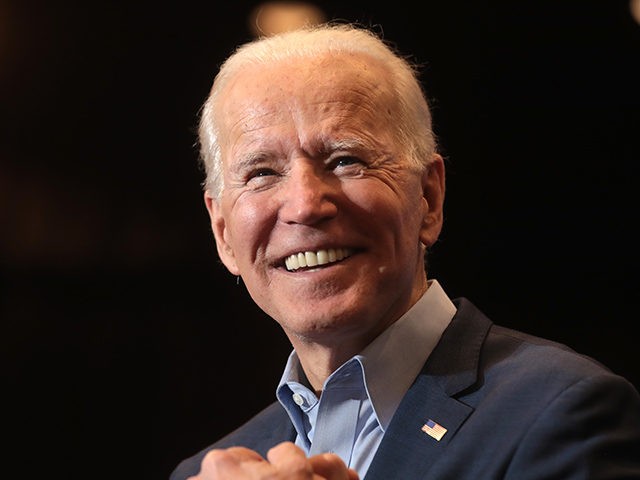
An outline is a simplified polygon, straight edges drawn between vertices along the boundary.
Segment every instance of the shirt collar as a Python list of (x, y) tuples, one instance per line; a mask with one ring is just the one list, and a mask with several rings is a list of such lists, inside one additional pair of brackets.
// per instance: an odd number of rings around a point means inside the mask
[[(430, 280), (428, 289), (420, 299), (408, 311), (381, 334), (358, 355), (354, 357), (362, 366), (364, 372), (366, 389), (381, 429), (386, 430), (402, 398), (413, 382), (456, 312), (455, 307), (437, 280)], [(306, 384), (307, 382), (296, 352), (292, 350), (277, 389), (282, 394), (282, 387), (291, 382)]]
[(432, 279), (425, 294), (399, 319), (367, 346), (359, 356), (365, 372), (365, 383), (379, 423), (385, 431), (401, 400), (423, 367), (427, 359), (456, 312), (456, 308), (437, 281)]

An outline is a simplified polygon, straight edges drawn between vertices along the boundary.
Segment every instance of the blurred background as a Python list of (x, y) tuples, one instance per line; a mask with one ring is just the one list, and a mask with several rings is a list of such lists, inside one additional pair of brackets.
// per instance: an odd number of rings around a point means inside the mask
[(431, 272), (452, 296), (466, 296), (498, 323), (569, 344), (640, 385), (635, 308), (638, 264), (636, 231), (640, 120), (640, 23), (638, 2), (626, 0), (442, 1), (410, 2), (329, 1), (283, 6), (243, 0), (230, 2), (74, 1), (0, 0), (0, 345), (5, 447), (3, 471), (97, 480), (118, 478), (164, 479), (181, 459), (196, 452), (270, 403), (290, 346), (277, 326), (254, 306), (243, 287), (218, 263), (201, 194), (195, 132), (198, 112), (220, 63), (238, 43), (254, 38), (256, 21), (263, 30), (286, 28), (302, 18), (349, 20), (372, 26), (423, 66), (423, 83), (433, 105), (435, 130), (448, 163), (448, 193), (444, 231), (431, 256)]

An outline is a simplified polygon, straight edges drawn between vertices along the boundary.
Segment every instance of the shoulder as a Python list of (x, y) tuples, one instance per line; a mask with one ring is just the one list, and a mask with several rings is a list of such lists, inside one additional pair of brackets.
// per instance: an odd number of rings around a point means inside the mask
[[(407, 402), (403, 412), (407, 419), (425, 411), (430, 415), (438, 414), (443, 423), (451, 427), (448, 442), (452, 457), (465, 456), (467, 463), (440, 461), (439, 468), (463, 473), (449, 476), (459, 478), (557, 478), (558, 472), (567, 472), (566, 478), (595, 478), (594, 472), (616, 472), (623, 467), (635, 472), (640, 471), (637, 454), (640, 443), (640, 395), (631, 383), (594, 359), (561, 343), (495, 324), (468, 300), (456, 299), (457, 312), (426, 364), (420, 377), (411, 390), (411, 402)], [(465, 411), (459, 425), (444, 413)], [(488, 448), (494, 452), (492, 456), (485, 455)], [(478, 439), (482, 439), (482, 448), (478, 448)]]
[(430, 371), (445, 374), (446, 391), (450, 394), (463, 393), (471, 405), (489, 398), (530, 407), (541, 407), (562, 393), (578, 395), (600, 389), (606, 395), (613, 395), (617, 392), (626, 392), (634, 402), (638, 400), (638, 393), (632, 384), (592, 357), (583, 354), (562, 343), (495, 324), (467, 299), (455, 299), (457, 312), (432, 355)]
[[(582, 354), (563, 344), (510, 329), (494, 325), (487, 337), (483, 372), (487, 388), (478, 390), (475, 400), (478, 416), (486, 414), (494, 419), (502, 418), (514, 436), (513, 471), (532, 470), (532, 465), (541, 470), (536, 478), (548, 478), (555, 471), (582, 471), (585, 476), (594, 475), (597, 470), (614, 472), (626, 465), (636, 473), (640, 470), (637, 454), (640, 443), (640, 395), (633, 384), (592, 357)], [(548, 458), (546, 462), (537, 462), (535, 458)]]
[(570, 384), (591, 378), (596, 379), (601, 378), (621, 379), (605, 365), (591, 356), (578, 352), (568, 345), (552, 340), (498, 325), (492, 325), (485, 340), (483, 364), (485, 368), (503, 374), (508, 372), (515, 377), (520, 377), (529, 381), (540, 382), (548, 385), (557, 382)]
[[(467, 335), (468, 344), (475, 342), (479, 347), (472, 363), (469, 359), (471, 347), (459, 356), (467, 358), (466, 367), (475, 370), (476, 380), (475, 386), (467, 390), (469, 401), (482, 403), (483, 399), (491, 398), (530, 408), (535, 411), (534, 404), (539, 408), (550, 405), (557, 399), (599, 398), (599, 405), (613, 407), (619, 401), (613, 401), (613, 397), (621, 395), (637, 408), (640, 397), (636, 389), (629, 381), (613, 372), (599, 361), (562, 343), (499, 325), (493, 323), (466, 299), (456, 300), (458, 312), (451, 325), (453, 330), (445, 348), (448, 352), (456, 341)], [(605, 402), (606, 397), (612, 401)]]
[(465, 336), (465, 342), (480, 344), (478, 363), (484, 371), (498, 369), (502, 373), (511, 372), (515, 375), (531, 380), (531, 376), (537, 372), (544, 376), (549, 380), (548, 376), (561, 378), (569, 382), (591, 376), (616, 376), (609, 368), (590, 356), (578, 352), (566, 344), (493, 323), (474, 305), (469, 300), (462, 298), (455, 300), (458, 311), (450, 326), (451, 334), (450, 343)]

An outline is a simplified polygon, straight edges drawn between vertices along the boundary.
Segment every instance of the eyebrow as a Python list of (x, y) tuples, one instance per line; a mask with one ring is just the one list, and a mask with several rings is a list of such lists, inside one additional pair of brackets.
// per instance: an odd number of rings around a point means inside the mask
[(355, 150), (367, 149), (371, 147), (367, 143), (360, 139), (352, 138), (333, 140), (326, 142), (323, 147), (324, 153), (328, 153), (341, 150)]
[[(347, 138), (343, 139), (332, 139), (320, 142), (321, 144), (316, 154), (310, 154), (312, 157), (318, 154), (325, 156), (337, 151), (362, 150), (367, 150), (371, 149), (371, 145), (361, 139), (353, 138)], [(230, 167), (230, 172), (242, 172), (255, 166), (263, 162), (274, 158), (274, 155), (264, 150), (249, 152), (240, 156), (235, 158)]]
[(240, 172), (250, 168), (271, 157), (272, 156), (262, 151), (257, 151), (255, 152), (251, 152), (238, 157), (231, 163), (230, 168), (231, 171)]

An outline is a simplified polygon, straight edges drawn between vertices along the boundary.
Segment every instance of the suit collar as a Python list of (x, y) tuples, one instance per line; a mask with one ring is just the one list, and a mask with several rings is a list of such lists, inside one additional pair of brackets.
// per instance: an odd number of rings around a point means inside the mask
[[(414, 383), (402, 401), (365, 476), (365, 480), (387, 480), (391, 478), (414, 478), (417, 472), (425, 472), (445, 449), (459, 428), (474, 409), (454, 397), (478, 382), (480, 351), (492, 322), (466, 299), (455, 300), (458, 311)], [(420, 429), (430, 418), (448, 430), (439, 442)]]

